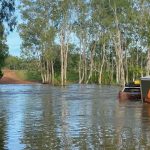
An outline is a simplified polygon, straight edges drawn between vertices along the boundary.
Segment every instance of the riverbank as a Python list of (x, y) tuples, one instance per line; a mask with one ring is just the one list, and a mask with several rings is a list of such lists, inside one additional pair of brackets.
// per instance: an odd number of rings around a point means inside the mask
[(3, 76), (0, 80), (0, 84), (35, 84), (39, 82), (33, 81), (35, 82), (32, 81), (24, 80), (20, 78), (14, 70), (6, 69), (3, 70), (4, 75)]

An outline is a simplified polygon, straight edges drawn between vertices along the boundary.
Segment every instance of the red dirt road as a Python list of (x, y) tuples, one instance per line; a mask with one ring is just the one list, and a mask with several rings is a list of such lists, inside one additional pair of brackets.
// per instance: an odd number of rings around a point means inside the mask
[(4, 70), (3, 71), (4, 75), (3, 76), (0, 80), (0, 84), (32, 84), (36, 82), (34, 82), (22, 80), (18, 77), (15, 71), (7, 69), (6, 69)]

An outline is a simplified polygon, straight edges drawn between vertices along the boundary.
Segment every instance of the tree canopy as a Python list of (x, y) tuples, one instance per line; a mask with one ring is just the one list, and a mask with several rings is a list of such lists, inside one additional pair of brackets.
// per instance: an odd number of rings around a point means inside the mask
[(8, 48), (6, 44), (6, 36), (5, 31), (8, 27), (11, 32), (13, 30), (16, 23), (16, 19), (14, 15), (15, 7), (15, 1), (13, 0), (1, 0), (0, 3), (0, 77), (2, 77), (2, 73), (1, 68), (3, 67), (5, 58), (7, 57), (8, 53)]
[(74, 0), (75, 1), (67, 0), (59, 1), (47, 0), (43, 1), (39, 0), (21, 0), (21, 4), (20, 9), (22, 18), (24, 22), (19, 26), (20, 34), (23, 40), (22, 47), (22, 54), (27, 58), (33, 58), (37, 60), (37, 68), (41, 73), (43, 79), (43, 83), (50, 83), (54, 82), (56, 77), (60, 78), (62, 85), (66, 84), (67, 79), (73, 76), (76, 76), (79, 83), (85, 83), (114, 84), (124, 84), (124, 83), (135, 79), (150, 73), (150, 46), (149, 35), (150, 37), (149, 28), (150, 16), (149, 12), (150, 0), (100, 0), (88, 0), (84, 1)]

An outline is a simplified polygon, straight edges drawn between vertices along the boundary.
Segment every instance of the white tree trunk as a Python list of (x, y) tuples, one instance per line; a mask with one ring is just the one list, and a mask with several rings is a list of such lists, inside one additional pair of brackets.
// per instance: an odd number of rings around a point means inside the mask
[(146, 71), (146, 75), (149, 76), (150, 74), (150, 47), (148, 50), (147, 58)]
[(102, 84), (102, 76), (103, 68), (105, 60), (105, 42), (103, 45), (103, 51), (102, 62), (100, 68), (99, 75), (99, 79), (98, 80), (99, 84)]

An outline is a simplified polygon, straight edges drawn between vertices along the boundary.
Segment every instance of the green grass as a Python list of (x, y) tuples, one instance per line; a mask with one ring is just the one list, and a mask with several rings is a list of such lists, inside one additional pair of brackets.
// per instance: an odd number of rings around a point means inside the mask
[(33, 71), (21, 70), (17, 70), (15, 71), (18, 77), (23, 80), (36, 81), (41, 81), (41, 77), (39, 72)]

